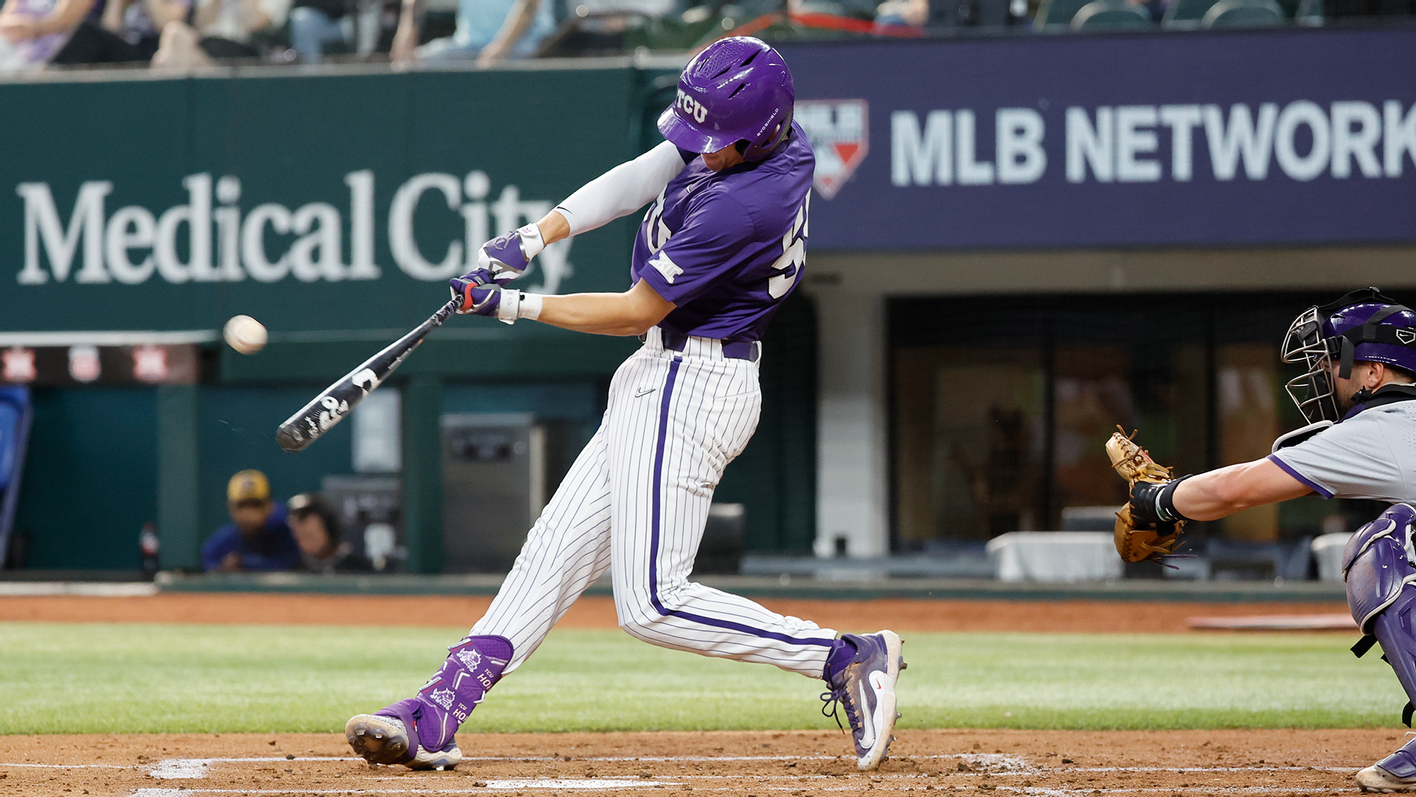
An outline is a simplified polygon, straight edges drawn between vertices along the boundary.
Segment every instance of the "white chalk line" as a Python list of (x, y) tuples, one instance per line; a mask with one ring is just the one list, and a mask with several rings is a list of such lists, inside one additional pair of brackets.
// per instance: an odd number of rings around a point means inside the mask
[(149, 767), (147, 771), (152, 777), (162, 779), (197, 779), (206, 777), (210, 765), (217, 763), (240, 762), (284, 762), (307, 761), (363, 761), (356, 757), (281, 757), (229, 757), (165, 759)]
[(45, 763), (16, 763), (0, 762), (0, 767), (54, 768), (58, 769), (67, 768), (101, 768), (124, 769), (136, 769), (140, 765), (96, 764), (67, 764)]
[[(783, 755), (732, 756), (572, 756), (568, 758), (564, 756), (464, 756), (462, 761), (496, 762), (503, 761), (560, 761), (633, 762), (685, 762), (784, 761), (839, 761), (851, 759), (846, 755)], [(971, 762), (1009, 767), (1031, 767), (1022, 757), (1004, 754), (962, 753), (955, 754), (913, 755), (901, 756), (913, 760), (928, 760), (959, 759)]]
[[(147, 771), (152, 777), (162, 779), (198, 779), (206, 777), (211, 765), (219, 763), (244, 762), (315, 761), (362, 761), (355, 757), (295, 757), (211, 757), (207, 758), (182, 758), (166, 759), (150, 766)], [(633, 762), (686, 763), (751, 761), (766, 762), (791, 761), (844, 761), (844, 756), (777, 756), (618, 756), (572, 757), (571, 761), (592, 762)], [(922, 760), (959, 759), (977, 766), (997, 767), (996, 774), (1005, 772), (1021, 774), (1034, 771), (1026, 761), (1019, 757), (1001, 754), (954, 754), (948, 755), (910, 756)], [(464, 762), (538, 762), (565, 761), (565, 756), (480, 756), (462, 758)]]
[[(1020, 757), (1003, 754), (936, 754), (903, 756), (912, 760), (960, 760), (975, 765), (991, 765), (999, 768), (993, 770), (948, 772), (949, 776), (986, 775), (1031, 775), (1046, 772), (1095, 773), (1179, 773), (1295, 772), (1308, 771), (1345, 772), (1360, 769), (1361, 765), (1350, 767), (1285, 765), (1185, 767), (1091, 767), (1060, 765), (1043, 769)], [(166, 779), (192, 779), (206, 777), (212, 764), (227, 763), (334, 762), (363, 762), (359, 757), (272, 756), (268, 757), (221, 757), (164, 759), (146, 770), (154, 777)], [(756, 756), (605, 756), (569, 757), (572, 762), (634, 763), (779, 762), (789, 761), (826, 762), (845, 760), (844, 756), (814, 755), (801, 756), (781, 755)], [(62, 763), (1, 762), (0, 767), (44, 768), (51, 769), (81, 768), (138, 769), (141, 765)], [(567, 761), (565, 756), (477, 756), (463, 758), (464, 762), (540, 762)]]
[[(947, 772), (951, 776), (982, 775), (1030, 775), (1045, 772), (1098, 773), (1179, 773), (1295, 772), (1308, 771), (1345, 772), (1362, 767), (1278, 765), (1247, 766), (1167, 767), (1089, 767), (1064, 765), (1042, 768), (1016, 756), (993, 754), (938, 754), (904, 756), (912, 760), (956, 760), (1000, 767), (992, 770)], [(488, 756), (464, 757), (463, 762), (593, 762), (618, 763), (785, 762), (789, 761), (826, 762), (845, 760), (844, 756), (815, 755), (811, 756), (774, 755), (770, 756), (616, 756), (565, 757), (561, 756)], [(221, 757), (165, 759), (146, 768), (153, 777), (168, 779), (205, 777), (211, 765), (220, 763), (363, 762), (359, 757), (272, 756), (268, 757)], [(143, 765), (65, 763), (0, 762), (0, 767), (57, 769), (76, 768), (138, 769)]]

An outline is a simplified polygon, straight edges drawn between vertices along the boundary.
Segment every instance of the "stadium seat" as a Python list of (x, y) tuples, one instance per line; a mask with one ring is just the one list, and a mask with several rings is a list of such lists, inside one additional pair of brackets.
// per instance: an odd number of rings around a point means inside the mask
[(1128, 30), (1145, 29), (1153, 27), (1152, 19), (1144, 11), (1121, 0), (1094, 0), (1081, 8), (1073, 17), (1069, 25), (1072, 30), (1096, 31), (1101, 30)]
[(1088, 0), (1042, 0), (1040, 7), (1034, 21), (1034, 26), (1037, 30), (1060, 31), (1067, 30), (1072, 19), (1081, 8), (1087, 4)]
[(1199, 28), (1204, 15), (1219, 0), (1174, 0), (1166, 8), (1162, 21), (1164, 27), (1174, 29)]
[(1281, 7), (1273, 0), (1221, 0), (1208, 10), (1201, 21), (1202, 28), (1262, 27), (1282, 25), (1285, 20)]

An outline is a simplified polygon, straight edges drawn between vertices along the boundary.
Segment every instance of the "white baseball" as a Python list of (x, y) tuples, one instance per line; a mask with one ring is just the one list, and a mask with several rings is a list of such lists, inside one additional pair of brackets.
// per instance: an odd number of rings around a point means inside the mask
[(223, 329), (223, 335), (226, 342), (236, 351), (243, 354), (252, 354), (262, 349), (267, 344), (268, 336), (266, 328), (258, 321), (248, 315), (237, 315), (228, 320)]

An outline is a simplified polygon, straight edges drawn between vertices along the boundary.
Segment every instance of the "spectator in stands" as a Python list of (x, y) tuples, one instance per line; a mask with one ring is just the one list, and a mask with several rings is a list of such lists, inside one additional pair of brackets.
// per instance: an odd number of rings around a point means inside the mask
[(107, 0), (102, 17), (103, 27), (119, 36), (134, 47), (138, 56), (145, 61), (149, 61), (158, 50), (160, 33), (167, 24), (184, 21), (190, 11), (190, 0)]
[(162, 29), (159, 48), (152, 61), (154, 68), (183, 68), (213, 65), (217, 60), (258, 58), (261, 54), (253, 42), (254, 35), (266, 30), (283, 26), (289, 9), (289, 0), (199, 0), (190, 26), (182, 22), (172, 22)]
[(332, 43), (341, 43), (347, 46), (354, 43), (354, 10), (346, 0), (296, 0), (289, 16), (291, 45), (302, 63), (317, 64), (322, 61), (325, 45)]
[(887, 0), (878, 6), (874, 23), (877, 28), (903, 26), (922, 27), (929, 22), (930, 12), (930, 5), (929, 0)]
[(228, 485), (228, 508), (232, 521), (210, 537), (202, 548), (203, 567), (206, 571), (239, 572), (291, 570), (301, 565), (300, 553), (287, 522), (286, 507), (272, 500), (268, 480), (259, 470), (243, 470), (233, 476)]
[(328, 574), (333, 573), (372, 572), (374, 568), (369, 560), (353, 551), (350, 543), (341, 540), (339, 521), (333, 509), (319, 496), (303, 493), (291, 498), (288, 503), (289, 523), (301, 552), (303, 568), (307, 572)]
[(0, 10), (0, 72), (37, 71), (51, 64), (68, 65), (133, 62), (141, 62), (146, 60), (138, 50), (118, 36), (87, 17), (94, 11), (94, 0), (6, 0)]
[(483, 66), (508, 58), (524, 58), (533, 55), (540, 43), (555, 27), (552, 5), (557, 0), (459, 0), (455, 33), (450, 37), (436, 39), (417, 47), (421, 14), (420, 0), (402, 0), (400, 19), (390, 53), (393, 62), (475, 60)]

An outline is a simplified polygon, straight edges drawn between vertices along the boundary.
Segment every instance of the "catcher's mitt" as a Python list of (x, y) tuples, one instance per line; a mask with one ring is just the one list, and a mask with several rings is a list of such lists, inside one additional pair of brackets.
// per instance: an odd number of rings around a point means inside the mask
[[(1157, 560), (1175, 552), (1185, 521), (1180, 519), (1172, 523), (1153, 523), (1134, 517), (1130, 502), (1117, 513), (1114, 536), (1115, 547), (1125, 562), (1137, 562), (1149, 559)], [(1174, 480), (1170, 469), (1159, 465), (1152, 460), (1148, 453), (1133, 441), (1134, 433), (1128, 437), (1119, 431), (1112, 434), (1105, 447), (1113, 468), (1126, 480), (1131, 489), (1138, 482), (1165, 484)]]

